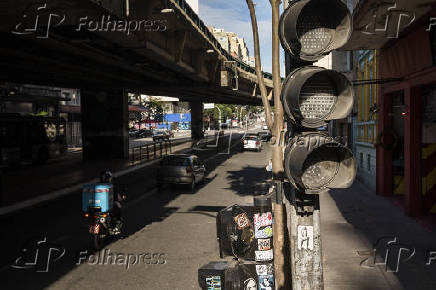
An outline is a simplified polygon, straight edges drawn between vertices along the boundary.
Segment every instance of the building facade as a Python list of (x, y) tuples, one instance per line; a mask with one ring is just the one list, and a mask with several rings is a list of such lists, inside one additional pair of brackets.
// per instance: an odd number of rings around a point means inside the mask
[(249, 65), (254, 67), (255, 64), (254, 57), (250, 57), (249, 51), (245, 42), (244, 38), (239, 37), (236, 33), (232, 32), (228, 32), (224, 31), (224, 29), (212, 27), (207, 27), (213, 34), (223, 48), (230, 54), (234, 57)]
[[(356, 104), (353, 116), (353, 148), (357, 161), (358, 166), (357, 177), (362, 183), (375, 192), (376, 188), (376, 181), (377, 173), (376, 166), (377, 116), (374, 109), (377, 105), (378, 93), (376, 84), (369, 84), (367, 85), (359, 85), (355, 86), (355, 100)], [(360, 82), (366, 80), (373, 80), (377, 79), (377, 52), (373, 50), (356, 51), (355, 75), (355, 79)]]
[[(354, 12), (355, 26), (364, 27), (363, 34), (355, 34), (345, 47), (350, 49), (363, 48), (367, 50), (359, 52), (357, 59), (357, 79), (377, 79), (377, 85), (358, 86), (358, 107), (355, 126), (356, 132), (357, 158), (363, 168), (372, 166), (373, 143), (376, 153), (376, 191), (378, 195), (388, 196), (403, 206), (405, 214), (412, 216), (420, 216), (436, 212), (436, 34), (436, 30), (432, 21), (436, 14), (436, 1), (417, 1), (401, 0), (395, 1), (396, 10), (389, 9), (376, 0), (359, 0)], [(413, 21), (406, 23), (394, 21), (399, 14), (412, 16)], [(359, 145), (364, 145), (372, 149), (364, 149)], [(369, 48), (378, 50), (367, 52)]]

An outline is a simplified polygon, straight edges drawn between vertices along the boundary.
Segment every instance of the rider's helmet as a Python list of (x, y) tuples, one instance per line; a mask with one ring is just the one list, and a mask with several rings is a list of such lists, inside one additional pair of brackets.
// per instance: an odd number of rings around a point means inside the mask
[(113, 174), (109, 171), (105, 171), (101, 173), (100, 178), (100, 182), (105, 183), (112, 183)]

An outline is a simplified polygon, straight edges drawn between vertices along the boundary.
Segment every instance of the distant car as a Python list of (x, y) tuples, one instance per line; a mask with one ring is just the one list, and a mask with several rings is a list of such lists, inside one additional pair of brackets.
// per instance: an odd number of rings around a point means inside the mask
[(269, 129), (267, 125), (263, 125), (263, 130), (269, 130)]
[(165, 184), (184, 184), (189, 185), (191, 189), (195, 188), (196, 184), (203, 181), (205, 177), (206, 168), (200, 158), (195, 155), (185, 154), (171, 154), (164, 157), (161, 162), (158, 168), (157, 179), (157, 184), (158, 188)]
[(272, 136), (272, 134), (268, 131), (260, 131), (262, 132), (258, 132), (258, 135), (261, 139), (261, 141), (265, 141), (267, 142), (271, 140)]
[(153, 141), (155, 142), (159, 141), (161, 142), (167, 140), (169, 140), (170, 136), (168, 133), (168, 132), (161, 130), (155, 130), (153, 134)]
[(140, 129), (137, 134), (138, 137), (141, 138), (145, 138), (153, 136), (153, 131), (148, 129)]
[(139, 130), (135, 129), (130, 129), (129, 132), (129, 137), (132, 138), (137, 138), (138, 136)]
[(257, 135), (253, 135), (249, 134), (251, 135), (246, 135), (243, 141), (243, 149), (246, 150), (254, 150), (258, 152), (260, 152), (262, 149), (262, 145), (260, 137)]

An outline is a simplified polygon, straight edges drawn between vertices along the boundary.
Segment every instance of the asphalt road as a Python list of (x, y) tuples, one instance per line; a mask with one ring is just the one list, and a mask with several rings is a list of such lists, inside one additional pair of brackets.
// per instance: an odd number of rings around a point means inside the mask
[[(105, 260), (89, 260), (78, 265), (79, 258), (93, 253), (86, 225), (81, 215), (81, 193), (77, 192), (66, 197), (11, 216), (1, 218), (0, 238), (3, 252), (0, 261), (0, 276), (2, 283), (2, 289), (39, 289), (43, 288), (64, 289), (198, 289), (197, 274), (198, 268), (210, 261), (219, 260), (218, 246), (216, 240), (215, 216), (218, 210), (234, 204), (252, 203), (252, 195), (261, 193), (265, 189), (264, 181), (270, 177), (265, 170), (269, 148), (265, 146), (262, 152), (241, 152), (240, 141), (242, 134), (234, 133), (232, 137), (230, 154), (227, 154), (228, 136), (218, 154), (215, 147), (194, 152), (205, 161), (208, 172), (207, 180), (193, 191), (182, 187), (166, 187), (159, 191), (153, 188), (155, 175), (148, 171), (140, 171), (118, 178), (116, 185), (127, 184), (129, 200), (124, 208), (125, 226), (125, 238), (111, 241), (100, 254), (116, 253), (121, 258), (114, 264), (92, 264)], [(18, 257), (29, 260), (35, 256), (26, 240), (32, 245), (44, 239), (52, 245), (40, 251), (36, 267), (31, 265), (24, 269), (17, 269), (10, 266)], [(155, 254), (149, 261), (156, 264), (147, 264), (144, 258), (132, 266), (125, 261), (130, 256), (130, 261), (148, 254)], [(27, 246), (29, 255), (22, 255), (21, 250)], [(51, 249), (51, 263), (46, 263), (50, 247)]]

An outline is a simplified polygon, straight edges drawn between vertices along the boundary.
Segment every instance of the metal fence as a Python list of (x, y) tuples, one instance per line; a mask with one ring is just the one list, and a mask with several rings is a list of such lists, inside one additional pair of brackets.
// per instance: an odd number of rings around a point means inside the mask
[(139, 164), (148, 161), (157, 159), (172, 153), (172, 144), (171, 140), (166, 140), (162, 142), (155, 142), (130, 148), (129, 151), (129, 159), (132, 164)]

